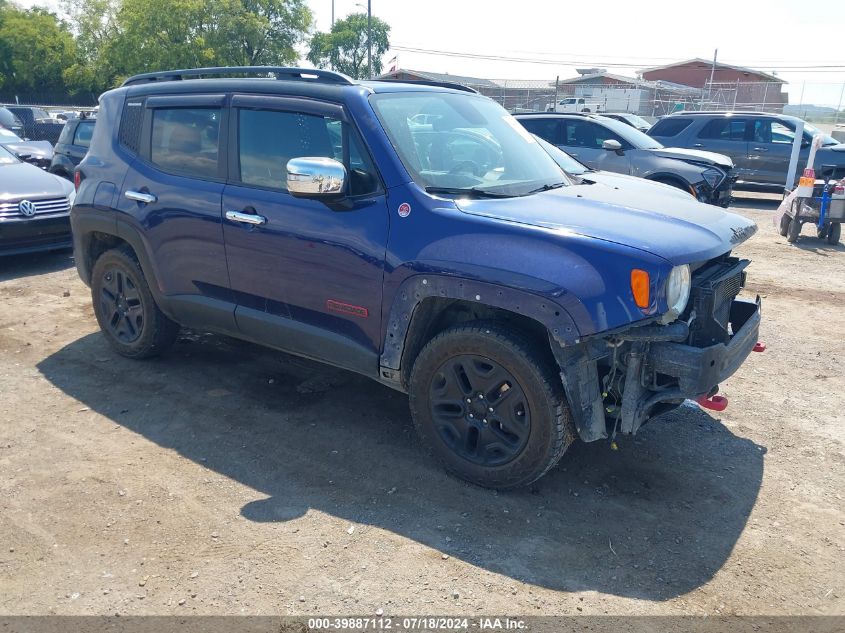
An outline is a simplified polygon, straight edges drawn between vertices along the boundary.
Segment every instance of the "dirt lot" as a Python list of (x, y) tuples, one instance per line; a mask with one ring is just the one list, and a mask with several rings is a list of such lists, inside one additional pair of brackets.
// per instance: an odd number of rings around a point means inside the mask
[(771, 227), (772, 203), (751, 198), (739, 210), (759, 223), (761, 231), (739, 251), (752, 259), (748, 291), (764, 297), (763, 336), (769, 351), (753, 356), (722, 389), (732, 406), (717, 416), (690, 406), (651, 424), (614, 452), (604, 442), (576, 445), (536, 488), (506, 495), (479, 489), (445, 476), (417, 447), (404, 396), (363, 378), (222, 337), (188, 332), (166, 358), (138, 363), (115, 356), (98, 332), (87, 293), (66, 253), (0, 260), (0, 614), (374, 614), (379, 607), (387, 614), (845, 614), (845, 423), (842, 370), (845, 353), (845, 247), (832, 248), (809, 235), (792, 247)]

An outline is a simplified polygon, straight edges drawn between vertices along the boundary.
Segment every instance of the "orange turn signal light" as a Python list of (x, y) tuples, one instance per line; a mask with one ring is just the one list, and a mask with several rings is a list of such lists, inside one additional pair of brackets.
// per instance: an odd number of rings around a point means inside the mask
[(637, 306), (644, 309), (649, 307), (650, 303), (650, 280), (648, 272), (640, 269), (633, 269), (631, 272), (631, 288), (634, 299)]

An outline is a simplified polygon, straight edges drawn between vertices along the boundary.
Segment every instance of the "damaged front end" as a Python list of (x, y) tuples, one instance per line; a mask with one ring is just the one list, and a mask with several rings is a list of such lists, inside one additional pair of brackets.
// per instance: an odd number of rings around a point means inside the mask
[(716, 393), (719, 383), (733, 374), (754, 349), (758, 339), (760, 320), (760, 300), (750, 301), (736, 298), (745, 283), (745, 268), (750, 262), (726, 254), (697, 268), (693, 274), (689, 303), (679, 319), (664, 326), (653, 322), (643, 325), (626, 327), (567, 346), (554, 341), (552, 345), (571, 407), (576, 428), (583, 441), (594, 441), (618, 432), (633, 434), (648, 420), (677, 407), (686, 399), (708, 398)]

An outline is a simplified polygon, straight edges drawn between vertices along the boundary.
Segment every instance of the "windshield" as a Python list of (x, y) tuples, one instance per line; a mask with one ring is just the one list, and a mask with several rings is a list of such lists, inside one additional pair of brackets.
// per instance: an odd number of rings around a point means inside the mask
[(659, 149), (665, 147), (649, 136), (626, 123), (607, 117), (600, 117), (602, 125), (614, 132), (619, 136), (632, 145), (634, 149)]
[(587, 166), (581, 163), (565, 152), (536, 135), (533, 135), (539, 144), (559, 166), (562, 169), (569, 175), (579, 176), (591, 171)]
[[(840, 143), (831, 136), (824, 133), (822, 131), (808, 123), (805, 123), (804, 128), (804, 134), (810, 133), (809, 134), (812, 138), (816, 135), (821, 134), (824, 139), (822, 142), (822, 146), (837, 145)], [(794, 139), (794, 132), (791, 137)]]
[(415, 182), (433, 193), (467, 193), (509, 196), (521, 196), (566, 183), (559, 167), (519, 122), (493, 101), (479, 96), (438, 92), (378, 93), (370, 98), (373, 107), (399, 157)]
[(643, 118), (635, 114), (628, 113), (624, 115), (628, 121), (638, 128), (650, 128), (651, 124)]
[(15, 156), (4, 147), (0, 146), (0, 165), (6, 165), (18, 163), (19, 161)]

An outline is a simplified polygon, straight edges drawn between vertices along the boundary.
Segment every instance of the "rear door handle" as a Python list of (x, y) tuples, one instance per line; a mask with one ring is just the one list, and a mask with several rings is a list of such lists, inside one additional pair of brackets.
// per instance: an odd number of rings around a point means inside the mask
[(765, 152), (769, 151), (768, 148), (762, 147), (753, 147), (752, 150), (754, 151), (761, 152)]
[(236, 211), (226, 211), (225, 216), (227, 220), (253, 225), (262, 225), (266, 223), (266, 218), (260, 215), (251, 213), (247, 213)]
[(154, 195), (149, 193), (131, 190), (127, 190), (124, 195), (128, 199), (138, 202), (146, 204), (156, 203), (157, 197)]
[(696, 143), (692, 145), (694, 146), (692, 147), (699, 147), (697, 148), (704, 147), (704, 144), (700, 143)]

